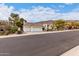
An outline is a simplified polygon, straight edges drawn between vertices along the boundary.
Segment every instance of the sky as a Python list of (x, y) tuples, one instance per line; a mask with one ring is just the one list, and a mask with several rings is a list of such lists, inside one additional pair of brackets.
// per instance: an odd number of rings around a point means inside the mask
[(67, 20), (79, 20), (79, 4), (77, 3), (0, 3), (0, 20), (8, 20), (8, 17), (10, 17), (10, 14), (13, 13), (19, 14), (20, 18), (23, 18), (29, 22), (37, 22), (41, 21), (54, 20), (62, 19)]

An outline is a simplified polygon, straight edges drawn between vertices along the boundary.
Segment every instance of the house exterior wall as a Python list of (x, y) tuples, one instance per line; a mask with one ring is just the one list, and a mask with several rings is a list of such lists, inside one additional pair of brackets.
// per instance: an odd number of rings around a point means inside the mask
[(38, 32), (42, 31), (42, 27), (31, 27), (31, 32)]
[(23, 28), (24, 30), (24, 32), (38, 32), (42, 31), (42, 27), (38, 27), (30, 26), (32, 27), (27, 26)]
[(29, 27), (24, 26), (23, 28), (24, 32), (30, 32), (31, 30), (31, 28)]

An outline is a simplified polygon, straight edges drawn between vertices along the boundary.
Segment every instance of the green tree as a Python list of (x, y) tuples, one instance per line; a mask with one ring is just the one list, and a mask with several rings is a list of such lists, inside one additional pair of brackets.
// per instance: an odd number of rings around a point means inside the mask
[(79, 29), (79, 22), (75, 22), (74, 25), (75, 29)]
[(18, 29), (18, 33), (22, 33), (23, 31), (23, 25), (25, 21), (22, 17), (21, 19), (18, 14), (11, 13), (10, 18), (9, 16), (9, 21), (11, 25), (11, 26), (16, 27), (18, 27), (17, 31)]
[(56, 27), (57, 30), (61, 30), (64, 29), (65, 21), (62, 19), (58, 19), (60, 20), (56, 20), (53, 22), (53, 26)]

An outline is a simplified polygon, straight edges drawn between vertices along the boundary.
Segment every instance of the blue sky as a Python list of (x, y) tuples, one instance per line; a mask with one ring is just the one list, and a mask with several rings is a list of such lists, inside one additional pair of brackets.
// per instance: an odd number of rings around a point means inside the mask
[(12, 13), (12, 12), (20, 14), (20, 16), (27, 20), (27, 21), (32, 22), (36, 22), (50, 20), (61, 19), (70, 20), (68, 19), (73, 20), (79, 20), (79, 16), (78, 18), (79, 12), (79, 4), (77, 3), (6, 3), (4, 4), (0, 4), (0, 15), (1, 17), (0, 18), (3, 19), (9, 19), (7, 18), (11, 15), (9, 14)]
[[(15, 8), (19, 10), (20, 9), (24, 9), (22, 8), (27, 9), (32, 9), (32, 7), (38, 7), (39, 6), (48, 7), (60, 10), (59, 12), (69, 12), (74, 9), (77, 8), (79, 8), (79, 4), (77, 3), (70, 4), (60, 3), (6, 3), (6, 5), (10, 6), (14, 6)], [(63, 7), (63, 8), (62, 9), (62, 7)]]

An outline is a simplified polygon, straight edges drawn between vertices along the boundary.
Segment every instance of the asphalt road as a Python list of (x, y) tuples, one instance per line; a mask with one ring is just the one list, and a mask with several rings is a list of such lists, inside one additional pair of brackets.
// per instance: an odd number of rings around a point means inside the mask
[(79, 45), (79, 31), (74, 31), (72, 32), (66, 32), (56, 33), (42, 34), (35, 35), (25, 36), (17, 37), (0, 39), (0, 55), (5, 56), (58, 56), (70, 49), (78, 45)]

